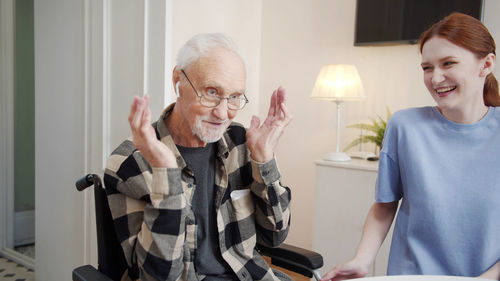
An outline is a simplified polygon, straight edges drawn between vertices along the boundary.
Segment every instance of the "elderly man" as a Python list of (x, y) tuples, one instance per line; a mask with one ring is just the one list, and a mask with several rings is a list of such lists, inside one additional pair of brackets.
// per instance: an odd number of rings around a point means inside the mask
[(257, 116), (253, 116), (249, 130), (232, 121), (248, 101), (245, 95), (246, 83), (246, 70), (242, 57), (230, 39), (221, 34), (200, 34), (190, 39), (180, 50), (173, 73), (172, 81), (178, 97), (175, 103), (167, 107), (156, 122), (151, 125), (151, 114), (149, 108), (149, 96), (135, 98), (131, 107), (129, 121), (133, 138), (125, 141), (110, 155), (104, 178), (110, 206), (118, 238), (122, 246), (128, 265), (128, 271), (123, 275), (129, 280), (278, 280), (263, 258), (254, 249), (257, 241), (274, 247), (283, 242), (287, 235), (290, 221), (290, 190), (282, 185), (274, 157), (275, 148), (284, 129), (291, 120), (286, 104), (286, 92), (281, 87), (274, 91), (266, 120), (262, 124)]

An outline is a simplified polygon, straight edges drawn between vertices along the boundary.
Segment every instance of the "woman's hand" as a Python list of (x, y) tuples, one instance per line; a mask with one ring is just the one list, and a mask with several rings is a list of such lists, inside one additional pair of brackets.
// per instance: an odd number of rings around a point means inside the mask
[(355, 259), (353, 259), (345, 263), (338, 265), (333, 268), (321, 278), (321, 281), (327, 281), (327, 280), (331, 281), (344, 280), (356, 278), (361, 278), (366, 276), (368, 272), (370, 264), (368, 263), (364, 263)]

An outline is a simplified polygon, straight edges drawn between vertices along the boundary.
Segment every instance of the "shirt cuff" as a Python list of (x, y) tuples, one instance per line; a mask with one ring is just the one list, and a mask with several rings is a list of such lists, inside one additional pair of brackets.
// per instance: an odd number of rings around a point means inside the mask
[(265, 184), (267, 186), (272, 184), (280, 179), (280, 175), (275, 158), (274, 158), (269, 161), (265, 163), (258, 162), (252, 159), (251, 158), (252, 171), (252, 175), (255, 181)]
[(169, 195), (177, 195), (183, 192), (182, 188), (181, 177), (181, 168), (162, 168), (152, 167), (152, 174), (153, 175), (152, 182), (152, 193), (158, 194)]

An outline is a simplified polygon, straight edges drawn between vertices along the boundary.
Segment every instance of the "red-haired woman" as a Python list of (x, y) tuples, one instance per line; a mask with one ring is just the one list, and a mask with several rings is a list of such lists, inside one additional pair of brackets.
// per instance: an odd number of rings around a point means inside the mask
[[(366, 276), (397, 212), (387, 274), (392, 275), (411, 275), (415, 274), (477, 276), (496, 280), (500, 279), (500, 109), (500, 99), (497, 82), (492, 72), (495, 65), (495, 42), (485, 26), (473, 17), (458, 13), (453, 13), (435, 24), (421, 36), (420, 45), (424, 83), (438, 106), (406, 109), (395, 113), (389, 122), (380, 156), (379, 171), (376, 186), (376, 200), (369, 212), (354, 259), (335, 267), (323, 276), (323, 280), (341, 280)], [(396, 210), (401, 199), (401, 207)]]

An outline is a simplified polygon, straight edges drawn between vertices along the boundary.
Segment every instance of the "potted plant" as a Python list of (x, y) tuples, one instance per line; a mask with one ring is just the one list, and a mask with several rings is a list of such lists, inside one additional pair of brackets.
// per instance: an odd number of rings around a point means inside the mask
[(391, 111), (387, 107), (387, 117), (385, 121), (380, 115), (377, 115), (378, 119), (372, 118), (370, 116), (371, 123), (360, 123), (347, 126), (347, 128), (355, 128), (359, 129), (373, 133), (374, 134), (366, 135), (364, 134), (352, 141), (344, 150), (345, 151), (353, 147), (362, 143), (374, 143), (380, 151), (381, 149), (387, 123), (391, 116)]

